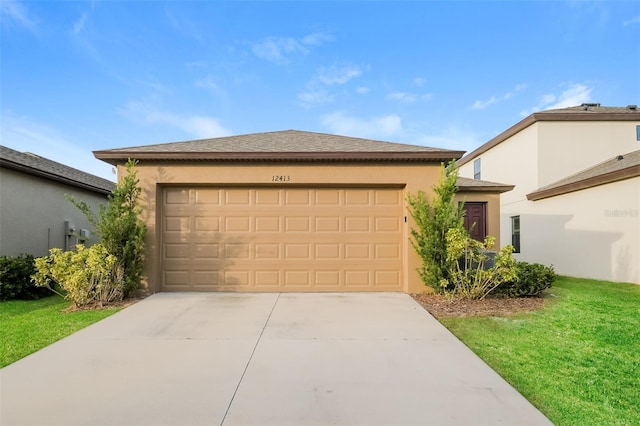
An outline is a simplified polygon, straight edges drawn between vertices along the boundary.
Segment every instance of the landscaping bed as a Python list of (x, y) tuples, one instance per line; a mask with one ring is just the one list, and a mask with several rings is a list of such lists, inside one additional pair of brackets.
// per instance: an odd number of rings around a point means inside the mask
[(452, 317), (483, 316), (503, 316), (527, 312), (536, 311), (543, 308), (550, 299), (547, 297), (523, 297), (517, 298), (495, 297), (487, 297), (481, 300), (467, 299), (453, 299), (445, 296), (432, 293), (415, 293), (410, 295), (432, 315), (437, 318)]

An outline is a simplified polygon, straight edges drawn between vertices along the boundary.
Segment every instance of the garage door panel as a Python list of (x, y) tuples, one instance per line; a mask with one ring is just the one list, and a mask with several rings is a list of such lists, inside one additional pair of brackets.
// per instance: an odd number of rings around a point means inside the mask
[(162, 290), (174, 291), (402, 291), (402, 249), (402, 194), (396, 189), (342, 188), (165, 188), (162, 218)]

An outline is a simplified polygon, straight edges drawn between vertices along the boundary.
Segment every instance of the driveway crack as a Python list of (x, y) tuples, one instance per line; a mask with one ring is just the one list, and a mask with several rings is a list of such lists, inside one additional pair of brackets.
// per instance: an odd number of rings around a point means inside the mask
[(226, 418), (232, 405), (238, 390), (242, 382), (250, 364), (257, 348), (257, 347), (261, 340), (263, 334), (269, 322), (273, 312), (279, 300), (281, 293), (279, 293), (275, 301), (259, 335), (249, 358), (247, 362), (240, 378), (231, 398), (224, 415), (221, 421), (220, 426), (224, 424)]

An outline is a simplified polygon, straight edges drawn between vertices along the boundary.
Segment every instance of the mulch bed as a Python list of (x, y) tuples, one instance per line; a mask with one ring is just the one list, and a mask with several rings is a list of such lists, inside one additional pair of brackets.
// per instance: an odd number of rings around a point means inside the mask
[(437, 318), (448, 317), (489, 316), (504, 316), (519, 313), (535, 311), (544, 307), (547, 301), (546, 297), (514, 298), (508, 298), (488, 297), (482, 300), (456, 299), (450, 299), (442, 295), (421, 293), (415, 294), (410, 295), (432, 315)]

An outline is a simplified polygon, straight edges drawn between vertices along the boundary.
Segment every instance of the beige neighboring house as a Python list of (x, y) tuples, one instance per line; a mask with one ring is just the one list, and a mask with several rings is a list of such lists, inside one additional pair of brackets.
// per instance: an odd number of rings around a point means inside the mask
[(30, 153), (20, 152), (0, 145), (0, 255), (15, 256), (22, 254), (29, 254), (37, 257), (47, 255), (50, 248), (68, 249), (73, 247), (80, 239), (89, 244), (97, 241), (97, 237), (89, 232), (92, 228), (83, 214), (65, 198), (65, 194), (73, 195), (77, 200), (83, 200), (97, 213), (99, 205), (107, 203), (107, 196), (115, 187), (115, 183)]
[[(289, 130), (191, 141), (97, 151), (95, 157), (118, 167), (119, 177), (128, 158), (139, 160), (137, 171), (143, 191), (144, 219), (148, 227), (146, 246), (146, 283), (149, 291), (253, 291), (276, 292), (383, 291), (420, 292), (426, 289), (416, 271), (420, 262), (409, 242), (409, 230), (413, 223), (405, 202), (407, 194), (420, 190), (429, 191), (439, 180), (441, 163), (460, 158), (463, 152), (326, 134)], [(483, 224), (485, 232), (499, 237), (499, 194), (512, 187), (492, 183), (461, 179), (459, 196), (484, 208)]]
[(640, 111), (634, 104), (627, 107), (604, 107), (599, 104), (585, 104), (575, 107), (540, 112), (532, 114), (459, 160), (460, 176), (508, 182), (515, 185), (515, 189), (501, 195), (501, 214), (502, 244), (514, 244), (517, 249), (516, 257), (521, 260), (553, 265), (558, 273), (572, 276), (625, 282), (640, 283)]

